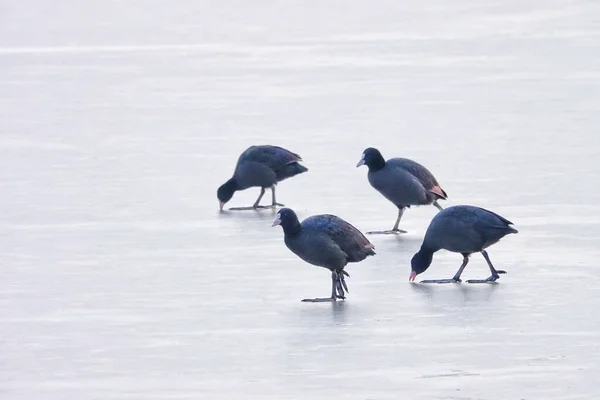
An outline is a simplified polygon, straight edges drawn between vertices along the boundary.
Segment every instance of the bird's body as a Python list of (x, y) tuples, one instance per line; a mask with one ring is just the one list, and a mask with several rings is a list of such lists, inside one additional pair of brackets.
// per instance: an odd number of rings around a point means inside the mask
[(252, 187), (260, 187), (267, 188), (271, 187), (279, 182), (298, 174), (308, 170), (298, 163), (302, 161), (299, 155), (281, 147), (268, 145), (260, 145), (258, 146), (252, 146), (243, 152), (238, 159), (234, 173), (234, 177), (238, 183), (239, 190), (243, 190)]
[(387, 199), (399, 208), (421, 205), (429, 205), (440, 198), (446, 198), (445, 193), (441, 196), (431, 191), (435, 187), (439, 188), (439, 185), (431, 173), (423, 166), (411, 160), (402, 158), (394, 158), (386, 161), (384, 168), (373, 170), (369, 170), (368, 175), (369, 183)]
[(412, 160), (404, 158), (393, 158), (386, 161), (378, 150), (371, 148), (365, 150), (362, 157), (357, 166), (364, 165), (369, 166), (368, 178), (370, 185), (398, 208), (398, 217), (393, 229), (389, 231), (371, 232), (375, 233), (394, 233), (403, 232), (398, 229), (399, 223), (405, 209), (411, 206), (433, 205), (442, 210), (436, 200), (447, 198), (447, 194), (440, 186), (436, 179), (430, 171), (422, 165)]
[(479, 207), (463, 205), (450, 207), (434, 216), (424, 237), (424, 245), (431, 250), (444, 249), (452, 252), (463, 253), (472, 253), (479, 252), (494, 244), (509, 233), (517, 233), (516, 229), (511, 227), (512, 223), (500, 215)]
[[(519, 232), (511, 226), (512, 222), (494, 212), (478, 207), (466, 205), (460, 205), (447, 208), (436, 215), (432, 220), (427, 230), (420, 250), (413, 258), (413, 272), (410, 277), (412, 281), (417, 274), (424, 272), (429, 266), (434, 253), (442, 249), (463, 254), (463, 264), (455, 276), (449, 280), (423, 281), (437, 283), (460, 282), (460, 276), (466, 265), (470, 254), (477, 252), (482, 252), (492, 272), (492, 276), (484, 281), (487, 282), (495, 281), (499, 278), (498, 274), (505, 272), (495, 270), (485, 249), (501, 240), (505, 235)], [(481, 282), (473, 280), (469, 282)]]
[(320, 300), (335, 301), (336, 298), (344, 298), (344, 289), (348, 290), (344, 280), (344, 275), (348, 276), (344, 269), (347, 264), (362, 261), (367, 257), (375, 254), (373, 244), (356, 228), (344, 220), (336, 216), (328, 214), (311, 216), (300, 223), (296, 215), (292, 210), (285, 208), (279, 212), (274, 225), (281, 225), (284, 231), (284, 242), (291, 251), (306, 262), (332, 271), (332, 297)]
[(297, 231), (285, 232), (284, 239), (286, 246), (293, 252), (305, 261), (314, 265), (334, 270), (341, 270), (350, 262), (360, 262), (370, 255), (374, 255), (372, 244), (364, 236), (360, 231), (350, 224), (337, 216), (326, 214), (307, 217), (300, 225), (301, 229)]
[(271, 208), (277, 205), (275, 197), (275, 186), (277, 183), (301, 173), (308, 171), (308, 169), (300, 164), (302, 160), (299, 155), (281, 147), (268, 145), (260, 145), (258, 146), (252, 146), (246, 150), (239, 156), (234, 172), (233, 177), (220, 187), (217, 194), (219, 199), (221, 208), (226, 202), (230, 200), (234, 192), (240, 190), (244, 190), (253, 187), (261, 187), (261, 192), (257, 200), (252, 207), (244, 207), (235, 209), (254, 209), (259, 208), (259, 203), (264, 193), (266, 188), (271, 188), (273, 193), (272, 203)]

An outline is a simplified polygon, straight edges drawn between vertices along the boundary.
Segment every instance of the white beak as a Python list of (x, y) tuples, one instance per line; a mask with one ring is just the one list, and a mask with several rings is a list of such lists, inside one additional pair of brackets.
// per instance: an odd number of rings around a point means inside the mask
[(272, 227), (274, 227), (281, 224), (280, 214), (277, 214), (276, 218), (273, 222)]
[(365, 163), (364, 157), (365, 159), (364, 153), (361, 157), (360, 161), (357, 163), (356, 167), (359, 167), (366, 164)]

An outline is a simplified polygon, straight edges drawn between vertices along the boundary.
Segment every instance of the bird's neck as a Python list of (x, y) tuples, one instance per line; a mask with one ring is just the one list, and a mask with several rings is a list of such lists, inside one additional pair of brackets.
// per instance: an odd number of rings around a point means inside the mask
[(419, 252), (425, 256), (430, 257), (432, 257), (434, 253), (441, 249), (437, 248), (435, 248), (424, 243), (423, 243), (419, 251)]
[(384, 158), (381, 156), (374, 158), (368, 165), (370, 171), (377, 171), (385, 167), (386, 162)]
[(282, 226), (284, 231), (285, 236), (294, 236), (300, 233), (302, 229), (302, 227), (299, 221), (295, 220)]
[(226, 185), (232, 189), (233, 191), (237, 191), (239, 188), (237, 181), (234, 176), (231, 178), (224, 184)]
[(417, 273), (422, 273), (428, 269), (432, 263), (433, 255), (436, 251), (424, 246), (423, 245), (417, 254), (419, 259), (420, 269)]

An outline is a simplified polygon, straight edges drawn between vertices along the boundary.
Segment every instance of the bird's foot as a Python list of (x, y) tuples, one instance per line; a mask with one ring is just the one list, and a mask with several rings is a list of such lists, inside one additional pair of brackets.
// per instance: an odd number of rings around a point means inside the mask
[[(500, 277), (499, 275), (495, 274), (485, 279), (473, 279), (465, 281), (468, 283), (496, 283), (496, 282)], [(504, 271), (497, 271), (498, 274), (505, 273), (507, 273)]]
[(252, 210), (256, 210), (259, 208), (261, 208), (261, 206), (250, 206), (246, 207), (233, 207), (228, 209), (231, 211), (241, 211)]
[(283, 205), (279, 203), (274, 204), (276, 205), (259, 205), (244, 207), (233, 207), (228, 209), (231, 211), (240, 211), (251, 210), (270, 209), (274, 209), (278, 207), (279, 206), (283, 207)]
[(491, 276), (486, 279), (479, 279), (467, 280), (468, 283), (494, 283), (500, 278), (499, 274), (507, 274), (507, 272), (503, 270), (495, 270), (495, 272)]
[(393, 230), (375, 231), (365, 232), (368, 234), (374, 235), (377, 234), (397, 234), (406, 233), (408, 232), (400, 229), (391, 229)]
[(307, 299), (303, 299), (302, 302), (335, 302), (337, 298), (333, 298), (329, 297), (330, 298), (319, 298)]
[(446, 279), (428, 280), (424, 280), (419, 283), (435, 283), (439, 284), (452, 283), (460, 283), (463, 281), (460, 279), (450, 278), (452, 279)]
[(275, 209), (278, 207), (284, 207), (284, 205), (280, 203), (275, 203), (275, 204), (260, 206), (261, 205), (256, 206), (256, 209)]

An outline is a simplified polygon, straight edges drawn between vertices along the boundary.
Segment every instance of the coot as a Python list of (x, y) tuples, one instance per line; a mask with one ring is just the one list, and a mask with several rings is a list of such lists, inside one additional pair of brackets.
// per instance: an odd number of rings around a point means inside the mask
[(288, 208), (283, 208), (278, 213), (272, 226), (281, 225), (284, 232), (284, 242), (289, 249), (303, 260), (311, 264), (329, 269), (331, 273), (332, 281), (331, 296), (327, 298), (304, 299), (303, 301), (315, 302), (334, 301), (338, 299), (345, 299), (345, 294), (348, 290), (345, 280), (350, 275), (343, 269), (348, 263), (359, 262), (370, 256), (375, 255), (374, 246), (359, 230), (344, 220), (336, 216), (327, 214), (308, 217), (300, 223), (294, 211)]
[[(260, 187), (261, 191), (259, 196), (251, 207), (243, 207), (231, 208), (231, 210), (245, 210), (263, 208), (273, 208), (284, 205), (276, 202), (275, 185), (283, 180), (308, 171), (308, 169), (299, 163), (302, 159), (299, 155), (281, 147), (269, 145), (259, 145), (250, 147), (241, 154), (236, 165), (233, 177), (219, 187), (217, 194), (220, 210), (232, 198), (235, 191), (247, 189), (251, 187)], [(272, 192), (272, 206), (259, 206), (259, 203), (265, 192), (266, 188), (270, 188)]]
[(383, 234), (406, 233), (398, 228), (404, 210), (412, 205), (433, 205), (439, 210), (443, 210), (436, 200), (447, 199), (447, 194), (440, 186), (436, 179), (430, 171), (420, 164), (412, 160), (404, 158), (393, 158), (386, 161), (378, 150), (374, 148), (366, 148), (357, 166), (367, 165), (369, 169), (368, 178), (370, 184), (386, 198), (398, 207), (398, 216), (392, 230), (367, 232), (369, 234)]
[(505, 271), (495, 269), (485, 249), (494, 244), (507, 235), (519, 232), (511, 226), (512, 222), (497, 214), (479, 207), (464, 205), (448, 207), (436, 215), (432, 220), (428, 228), (421, 248), (413, 257), (411, 261), (412, 270), (409, 280), (414, 281), (417, 275), (427, 270), (431, 263), (434, 253), (441, 249), (463, 254), (463, 262), (452, 279), (425, 280), (420, 283), (456, 283), (461, 282), (460, 277), (469, 260), (470, 253), (481, 252), (487, 263), (492, 274), (489, 278), (481, 280), (468, 280), (469, 283), (481, 283), (494, 282), (499, 278), (499, 274), (505, 274)]

